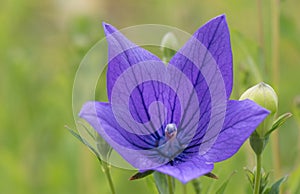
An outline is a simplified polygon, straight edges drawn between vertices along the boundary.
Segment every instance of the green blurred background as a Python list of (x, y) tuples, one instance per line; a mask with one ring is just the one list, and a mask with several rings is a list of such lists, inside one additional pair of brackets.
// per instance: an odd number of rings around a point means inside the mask
[[(1, 66), (0, 77), (0, 193), (7, 194), (82, 194), (110, 193), (108, 185), (95, 157), (91, 152), (71, 135), (63, 126), (68, 125), (74, 128), (74, 121), (72, 110), (72, 86), (77, 68), (85, 54), (97, 41), (103, 38), (102, 21), (110, 23), (119, 28), (150, 23), (174, 26), (191, 33), (211, 18), (225, 12), (230, 27), (234, 60), (235, 75), (234, 92), (231, 98), (236, 100), (246, 87), (254, 85), (257, 81), (251, 70), (252, 61), (262, 73), (263, 80), (270, 84), (271, 67), (270, 60), (271, 44), (271, 9), (269, 0), (263, 1), (264, 31), (266, 53), (265, 67), (259, 66), (259, 55), (257, 49), (259, 39), (257, 2), (249, 0), (220, 0), (216, 1), (204, 0), (193, 1), (129, 0), (54, 0), (1, 0), (0, 5), (0, 62)], [(296, 96), (300, 94), (299, 74), (300, 70), (300, 24), (299, 15), (300, 0), (282, 0), (280, 8), (280, 83), (278, 87), (280, 113), (291, 111), (297, 113), (299, 105), (295, 107), (293, 103)], [(285, 186), (286, 193), (294, 193), (300, 179), (300, 173), (296, 171), (300, 160), (299, 126), (295, 115), (279, 132), (281, 172), (276, 172), (281, 176), (293, 173)], [(214, 172), (219, 176), (219, 180), (212, 180), (201, 178), (203, 188), (217, 188), (233, 171), (237, 170), (228, 187), (227, 193), (244, 193), (251, 191), (242, 168), (248, 166), (251, 170), (254, 166), (254, 154), (250, 151), (248, 141), (233, 158), (216, 165)], [(144, 180), (132, 182), (127, 180), (134, 172), (112, 167), (112, 173), (117, 193), (153, 193)], [(264, 167), (268, 170), (274, 170), (270, 145), (268, 145), (264, 158)], [(192, 185), (188, 184), (188, 190), (192, 194)], [(100, 89), (105, 95), (105, 84)], [(177, 194), (181, 191), (178, 183)]]

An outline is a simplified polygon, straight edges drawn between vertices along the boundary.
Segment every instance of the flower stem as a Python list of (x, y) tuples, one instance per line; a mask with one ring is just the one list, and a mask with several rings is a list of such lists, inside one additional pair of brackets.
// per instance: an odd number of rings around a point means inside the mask
[(186, 194), (187, 194), (187, 184), (182, 184), (183, 188), (183, 192), (181, 193)]
[(257, 0), (258, 20), (258, 27), (259, 45), (259, 60), (260, 70), (264, 73), (266, 72), (265, 57), (265, 49), (264, 32), (264, 24), (263, 9), (262, 0)]
[(100, 161), (100, 163), (102, 167), (102, 169), (108, 181), (110, 189), (112, 194), (116, 194), (114, 186), (111, 175), (110, 171), (110, 167), (109, 164), (103, 161)]
[(274, 86), (276, 90), (278, 90), (279, 78), (279, 21), (280, 13), (279, 8), (280, 4), (280, 0), (272, 0), (271, 2), (272, 14), (271, 12), (272, 24), (272, 59), (271, 63), (273, 68), (273, 76), (272, 74), (273, 82)]
[(173, 185), (173, 178), (171, 176), (167, 175), (168, 186), (169, 190), (169, 194), (174, 194)]
[(260, 189), (261, 175), (261, 167), (262, 167), (261, 165), (262, 161), (261, 154), (257, 155), (256, 156), (256, 172), (255, 181), (254, 190), (254, 194), (258, 194), (260, 193)]

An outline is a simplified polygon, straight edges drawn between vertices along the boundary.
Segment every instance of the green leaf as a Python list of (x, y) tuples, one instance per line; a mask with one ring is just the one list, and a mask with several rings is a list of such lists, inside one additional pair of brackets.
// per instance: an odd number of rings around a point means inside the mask
[(260, 193), (262, 193), (267, 190), (268, 190), (267, 187), (269, 181), (269, 177), (270, 173), (269, 172), (267, 173), (264, 172), (262, 168), (261, 176), (260, 187)]
[(149, 171), (142, 172), (138, 172), (132, 176), (131, 175), (130, 180), (134, 180), (143, 178), (155, 172), (152, 170), (147, 170)]
[(288, 113), (290, 112), (283, 114), (276, 119), (273, 124), (271, 128), (266, 134), (266, 136), (270, 135), (272, 132), (284, 124), (287, 120), (289, 118), (292, 116), (292, 113)]
[(84, 139), (76, 132), (74, 130), (67, 126), (65, 126), (72, 135), (82, 143), (88, 147), (96, 156), (100, 162), (101, 164), (102, 162), (101, 158), (100, 156), (96, 149), (95, 149)]
[(287, 178), (287, 176), (286, 176), (282, 178), (273, 184), (268, 193), (269, 194), (279, 194), (279, 190), (280, 186)]
[[(265, 191), (269, 181), (269, 177), (270, 173), (265, 173), (263, 167), (261, 170), (260, 190), (260, 193), (264, 193), (264, 191)], [(246, 175), (250, 183), (252, 190), (254, 190), (255, 178), (256, 170), (256, 166), (255, 169), (252, 171), (247, 168), (244, 168), (245, 172), (246, 170)]]
[(85, 126), (84, 123), (83, 123), (79, 121), (78, 120), (78, 124), (82, 126), (90, 137), (94, 140), (97, 139), (95, 137), (88, 128), (88, 127)]
[(251, 185), (252, 190), (254, 187), (255, 175), (252, 171), (247, 168), (244, 168), (244, 169), (246, 173), (247, 178), (249, 181)]
[(268, 194), (269, 193), (271, 188), (267, 188), (263, 193), (264, 194)]
[(160, 194), (167, 194), (168, 192), (168, 184), (166, 175), (159, 172), (155, 171), (153, 174), (156, 186), (159, 193)]
[(93, 129), (89, 127), (86, 126), (84, 122), (78, 121), (78, 126), (77, 130), (78, 130), (77, 136), (80, 136), (81, 140), (83, 140), (84, 141), (80, 141), (90, 148), (91, 150), (97, 157), (101, 162), (104, 161), (108, 161), (112, 151), (112, 147)]
[(228, 178), (219, 188), (216, 192), (216, 194), (224, 194), (226, 188), (231, 178), (236, 172), (235, 170)]

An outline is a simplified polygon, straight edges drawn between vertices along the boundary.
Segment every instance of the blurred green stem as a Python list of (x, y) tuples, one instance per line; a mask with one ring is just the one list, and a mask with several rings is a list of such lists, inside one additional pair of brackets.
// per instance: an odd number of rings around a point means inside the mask
[(183, 192), (181, 193), (186, 194), (187, 194), (187, 184), (182, 184), (183, 188)]
[(263, 7), (262, 0), (257, 0), (258, 16), (258, 27), (259, 45), (259, 63), (263, 74), (266, 70), (265, 59), (265, 53), (264, 36), (264, 24), (263, 11)]
[(99, 160), (99, 161), (102, 167), (102, 169), (108, 181), (110, 189), (112, 194), (116, 194), (115, 191), (114, 185), (112, 179), (110, 172), (110, 168), (109, 164), (105, 162), (100, 159)]
[[(280, 13), (279, 8), (280, 4), (280, 0), (271, 0), (271, 14), (272, 22), (271, 20), (272, 26), (272, 30), (271, 28), (272, 36), (272, 52), (271, 56), (272, 72), (272, 78), (273, 86), (276, 92), (278, 92), (279, 84), (279, 21)], [(279, 142), (278, 131), (275, 131), (273, 134), (271, 139), (272, 143), (272, 151), (273, 155), (274, 167), (275, 177), (277, 177), (277, 179), (280, 172), (280, 159)]]
[(167, 178), (169, 190), (169, 194), (174, 194), (173, 185), (173, 178), (171, 176), (167, 175)]
[(279, 76), (279, 18), (279, 8), (280, 0), (272, 0), (271, 5), (272, 11), (271, 15), (272, 21), (272, 31), (271, 29), (272, 35), (272, 59), (271, 63), (273, 68), (272, 75), (273, 83), (276, 91), (278, 92)]
[(261, 159), (261, 154), (257, 155), (256, 156), (256, 172), (255, 181), (254, 190), (254, 194), (260, 194), (260, 190), (261, 174), (261, 165), (262, 161), (261, 163), (262, 157)]

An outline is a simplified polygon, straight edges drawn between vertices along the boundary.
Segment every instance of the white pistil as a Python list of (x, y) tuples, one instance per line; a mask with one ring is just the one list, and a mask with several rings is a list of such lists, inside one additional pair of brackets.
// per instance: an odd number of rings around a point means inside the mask
[(176, 124), (172, 123), (169, 123), (165, 128), (165, 136), (167, 140), (172, 140), (176, 137), (177, 133), (177, 128)]

